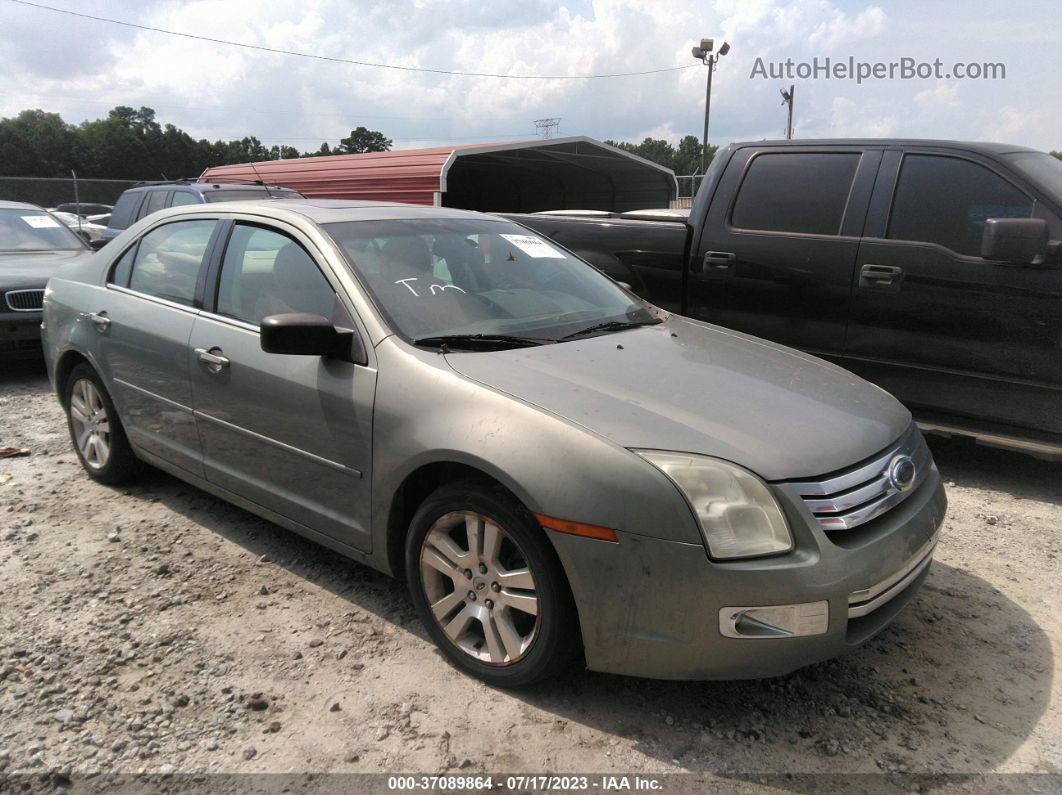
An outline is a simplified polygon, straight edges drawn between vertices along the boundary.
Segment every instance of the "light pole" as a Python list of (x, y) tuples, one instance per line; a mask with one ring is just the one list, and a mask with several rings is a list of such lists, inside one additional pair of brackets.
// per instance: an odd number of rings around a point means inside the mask
[(786, 133), (786, 139), (791, 141), (793, 130), (792, 124), (793, 112), (793, 106), (795, 87), (792, 84), (787, 92), (784, 88), (779, 90), (783, 99), (783, 105), (788, 105), (788, 111)]
[(713, 55), (714, 39), (707, 38), (700, 41), (700, 46), (693, 47), (691, 51), (692, 56), (708, 66), (705, 108), (704, 128), (702, 146), (701, 169), (702, 176), (706, 168), (712, 80), (712, 75), (719, 58), (727, 54), (730, 48), (729, 44), (724, 41), (717, 53)]

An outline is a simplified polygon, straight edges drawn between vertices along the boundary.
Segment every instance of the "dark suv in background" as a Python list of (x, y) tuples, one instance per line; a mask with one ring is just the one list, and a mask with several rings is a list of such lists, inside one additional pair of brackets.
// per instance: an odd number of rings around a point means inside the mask
[(123, 192), (114, 207), (103, 236), (103, 242), (109, 241), (141, 218), (163, 209), (185, 205), (227, 201), (252, 200), (268, 198), (288, 199), (303, 198), (301, 194), (291, 189), (257, 183), (213, 183), (177, 182), (173, 183), (138, 185)]

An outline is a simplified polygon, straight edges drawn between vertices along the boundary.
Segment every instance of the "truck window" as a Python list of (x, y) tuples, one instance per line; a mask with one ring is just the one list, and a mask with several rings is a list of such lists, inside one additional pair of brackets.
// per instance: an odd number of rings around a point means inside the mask
[(985, 220), (989, 218), (1030, 217), (1033, 206), (1032, 200), (1008, 182), (985, 167), (964, 159), (946, 156), (911, 154), (903, 158), (890, 216), (887, 238), (935, 243), (961, 254), (979, 257)]
[(851, 186), (860, 158), (860, 153), (804, 153), (768, 153), (754, 157), (739, 188), (731, 214), (731, 226), (741, 229), (826, 235), (838, 235)]

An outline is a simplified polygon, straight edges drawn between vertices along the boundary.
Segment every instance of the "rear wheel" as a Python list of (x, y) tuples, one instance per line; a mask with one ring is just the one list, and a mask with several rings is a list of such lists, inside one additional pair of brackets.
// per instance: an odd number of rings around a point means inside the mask
[(96, 371), (88, 363), (81, 363), (72, 370), (66, 382), (65, 401), (71, 438), (81, 464), (91, 477), (103, 483), (114, 484), (127, 479), (139, 471), (142, 465), (131, 449), (112, 401)]
[(528, 511), (504, 490), (476, 480), (441, 487), (424, 502), (412, 521), (406, 544), (406, 569), (413, 601), (420, 617), (436, 644), (457, 667), (496, 686), (528, 685), (555, 674), (571, 661), (579, 646), (572, 598), (555, 552)]

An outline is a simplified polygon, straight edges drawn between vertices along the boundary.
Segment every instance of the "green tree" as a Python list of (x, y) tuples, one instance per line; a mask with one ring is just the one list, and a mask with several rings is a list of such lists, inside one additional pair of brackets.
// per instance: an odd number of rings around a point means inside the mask
[(393, 140), (385, 137), (381, 132), (367, 129), (362, 125), (350, 131), (350, 135), (340, 141), (333, 153), (338, 154), (346, 154), (389, 151)]
[(1062, 160), (1062, 151), (1057, 151), (1053, 150), (1049, 153), (1056, 158)]
[(76, 129), (63, 121), (59, 115), (38, 110), (22, 110), (15, 118), (0, 118), (0, 175), (14, 176), (67, 177), (71, 169), (79, 168), (82, 164), (83, 152)]

